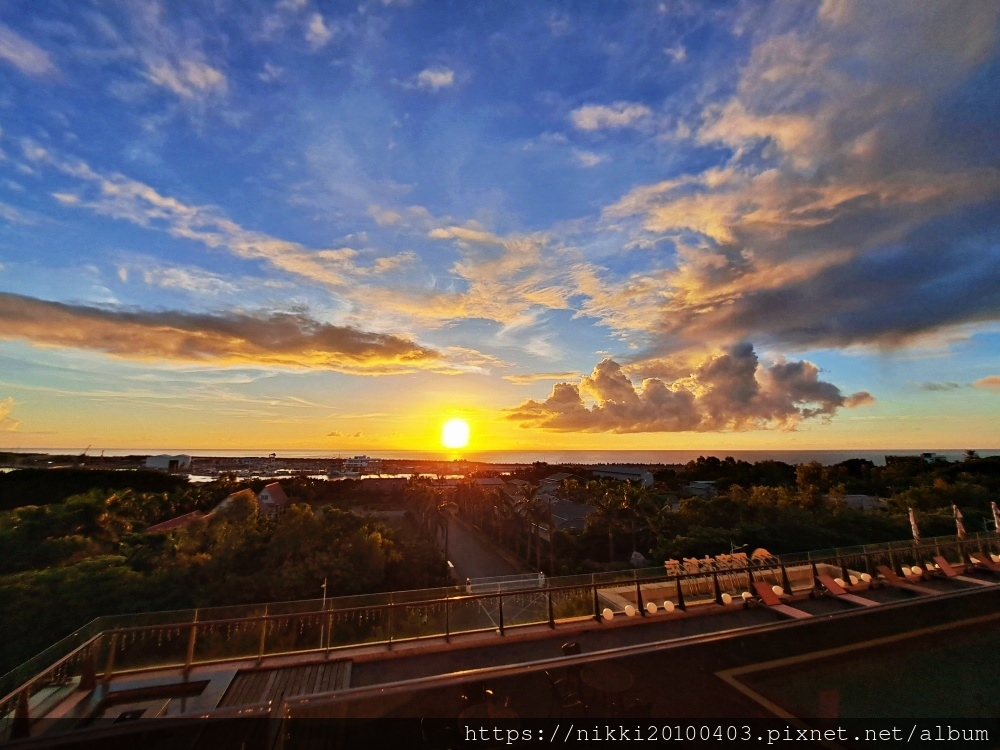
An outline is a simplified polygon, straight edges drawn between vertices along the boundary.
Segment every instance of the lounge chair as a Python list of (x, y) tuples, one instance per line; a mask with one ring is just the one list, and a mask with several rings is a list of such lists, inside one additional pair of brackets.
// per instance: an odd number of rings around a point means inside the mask
[(924, 595), (934, 595), (939, 593), (933, 589), (913, 584), (900, 578), (892, 569), (884, 565), (877, 566), (878, 571), (889, 585), (915, 594)]
[(783, 602), (767, 583), (759, 581), (754, 582), (754, 587), (761, 602), (770, 609), (787, 617), (795, 619), (804, 619), (812, 617), (812, 615), (799, 609), (789, 606)]
[(952, 566), (950, 562), (942, 556), (935, 556), (934, 560), (937, 565), (937, 569), (945, 576), (956, 580), (979, 585), (993, 585), (988, 582), (964, 575), (965, 570), (964, 565), (961, 571)]
[(976, 566), (992, 573), (996, 574), (1000, 574), (1000, 567), (994, 562), (989, 554), (980, 552), (973, 557)]
[(821, 575), (816, 578), (822, 586), (831, 594), (841, 600), (861, 606), (866, 607), (878, 606), (878, 602), (859, 596), (852, 594), (847, 591), (835, 580), (831, 577), (827, 575)]

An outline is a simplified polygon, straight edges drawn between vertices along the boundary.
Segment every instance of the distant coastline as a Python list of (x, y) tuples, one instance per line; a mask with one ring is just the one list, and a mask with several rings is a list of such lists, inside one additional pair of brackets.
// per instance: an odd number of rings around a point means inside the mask
[[(503, 464), (529, 464), (537, 462), (584, 465), (612, 463), (619, 464), (684, 464), (701, 456), (723, 458), (728, 456), (751, 463), (772, 460), (795, 464), (817, 461), (825, 465), (832, 465), (852, 458), (867, 459), (878, 465), (884, 465), (886, 455), (918, 456), (922, 453), (933, 453), (949, 461), (958, 461), (964, 458), (966, 450), (948, 449), (928, 449), (800, 450), (540, 450), (474, 451), (458, 453), (443, 451), (370, 450), (299, 450), (273, 451), (269, 449), (249, 450), (195, 450), (179, 448), (145, 449), (103, 449), (106, 457), (139, 456), (163, 454), (184, 454), (196, 457), (219, 457), (223, 458), (266, 457), (273, 452), (283, 459), (297, 458), (320, 459), (347, 457), (364, 453), (385, 459), (446, 461), (453, 460)], [(60, 455), (73, 455), (77, 453), (69, 449), (41, 448), (18, 448), (9, 452)], [(1000, 456), (1000, 448), (976, 449), (981, 457)], [(89, 455), (98, 455), (102, 449), (92, 449)]]

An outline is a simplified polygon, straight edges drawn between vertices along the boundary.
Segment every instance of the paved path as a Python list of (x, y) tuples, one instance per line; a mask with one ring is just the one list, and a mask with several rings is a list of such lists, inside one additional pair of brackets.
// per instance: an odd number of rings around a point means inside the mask
[[(448, 556), (455, 567), (456, 576), (460, 582), (468, 578), (476, 578), (511, 575), (523, 572), (500, 556), (493, 548), (489, 540), (472, 530), (464, 523), (455, 519), (449, 519), (450, 527), (448, 546)], [(438, 542), (443, 549), (443, 538)]]

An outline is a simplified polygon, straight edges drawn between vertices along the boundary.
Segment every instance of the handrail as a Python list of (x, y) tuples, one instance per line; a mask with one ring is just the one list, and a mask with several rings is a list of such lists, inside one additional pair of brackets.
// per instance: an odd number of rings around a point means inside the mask
[[(782, 570), (787, 566), (828, 563), (844, 567), (846, 559), (876, 556), (938, 553), (941, 547), (958, 548), (989, 542), (991, 548), (1000, 542), (1000, 537), (991, 532), (977, 532), (962, 540), (950, 536), (924, 539), (917, 543), (911, 540), (776, 556), (764, 563), (748, 559), (745, 566), (668, 573), (661, 567), (619, 571), (597, 574), (546, 578), (542, 586), (505, 592), (466, 593), (463, 586), (327, 599), (325, 609), (319, 599), (263, 605), (248, 605), (247, 609), (263, 610), (262, 614), (213, 618), (213, 613), (224, 614), (239, 608), (228, 606), (197, 610), (147, 613), (139, 617), (162, 621), (115, 627), (116, 621), (126, 620), (132, 616), (99, 618), (12, 671), (0, 679), (0, 706), (5, 705), (24, 690), (44, 681), (87, 649), (101, 644), (105, 637), (113, 639), (177, 629), (189, 635), (192, 644), (198, 632), (209, 628), (242, 625), (248, 623), (261, 625), (298, 618), (330, 618), (341, 613), (395, 612), (402, 608), (415, 608), (445, 605), (446, 612), (460, 602), (497, 601), (500, 605), (500, 634), (507, 628), (547, 622), (545, 618), (526, 623), (504, 622), (502, 607), (503, 598), (544, 593), (551, 603), (553, 595), (584, 589), (593, 590), (594, 610), (587, 615), (600, 619), (596, 610), (598, 590), (634, 586), (641, 595), (641, 585), (673, 584), (679, 587), (682, 581), (711, 579), (715, 574), (728, 576), (730, 584), (735, 577)], [(446, 618), (444, 630), (400, 637), (393, 635), (391, 625), (388, 636), (373, 640), (356, 640), (343, 645), (330, 645), (323, 639), (318, 647), (294, 648), (280, 653), (302, 653), (319, 650), (326, 651), (362, 644), (389, 644), (422, 638), (447, 637), (458, 632), (479, 632), (488, 628), (452, 630)], [(77, 639), (91, 628), (100, 630), (49, 665), (26, 677), (24, 673), (33, 662)], [(254, 658), (246, 656), (193, 660), (193, 645), (190, 645), (184, 668), (236, 658)], [(302, 606), (309, 607), (297, 611), (269, 612), (271, 606), (283, 606), (292, 609)], [(264, 634), (262, 630), (259, 658), (264, 658)], [(549, 607), (548, 624), (555, 628), (555, 620)], [(366, 599), (384, 598), (382, 602), (360, 603)], [(190, 620), (179, 620), (177, 616), (188, 613)], [(640, 605), (640, 616), (646, 613)]]

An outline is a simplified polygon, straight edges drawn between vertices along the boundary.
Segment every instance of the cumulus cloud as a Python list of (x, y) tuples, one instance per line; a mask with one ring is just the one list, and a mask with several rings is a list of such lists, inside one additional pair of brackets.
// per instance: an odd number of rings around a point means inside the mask
[(1000, 391), (1000, 375), (991, 375), (978, 380), (973, 383), (975, 387), (987, 389), (996, 391)]
[(574, 151), (574, 156), (578, 164), (585, 168), (592, 168), (608, 161), (608, 157), (590, 151), (580, 150)]
[(621, 433), (777, 429), (793, 429), (805, 419), (830, 419), (839, 408), (861, 406), (875, 400), (867, 391), (845, 396), (834, 384), (819, 379), (819, 368), (807, 361), (780, 362), (762, 366), (751, 344), (741, 343), (701, 361), (684, 376), (669, 382), (657, 377), (646, 378), (637, 388), (613, 359), (606, 359), (578, 384), (558, 383), (544, 402), (529, 400), (508, 412), (507, 418), (523, 426), (558, 431), (604, 432)]
[(454, 85), (454, 71), (445, 67), (431, 67), (423, 70), (417, 75), (417, 84), (418, 88), (435, 91), (450, 87)]
[(30, 75), (41, 76), (58, 72), (47, 52), (21, 36), (5, 25), (0, 22), (0, 58), (12, 64), (22, 72)]
[(11, 415), (16, 403), (13, 398), (8, 396), (0, 401), (0, 432), (9, 432), (16, 431), (22, 422), (12, 417)]
[(633, 126), (651, 115), (652, 111), (645, 105), (639, 103), (617, 102), (608, 106), (600, 105), (589, 105), (578, 108), (571, 113), (571, 120), (575, 127), (581, 130), (592, 131), (603, 129), (618, 129)]
[(0, 319), (4, 320), (0, 338), (26, 340), (38, 346), (94, 350), (118, 357), (136, 360), (212, 364), (218, 366), (248, 366), (323, 369), (362, 374), (383, 374), (449, 367), (439, 353), (400, 337), (327, 324), (291, 311), (262, 316), (239, 312), (215, 315), (171, 311), (155, 312), (97, 308), (51, 302), (0, 292)]

